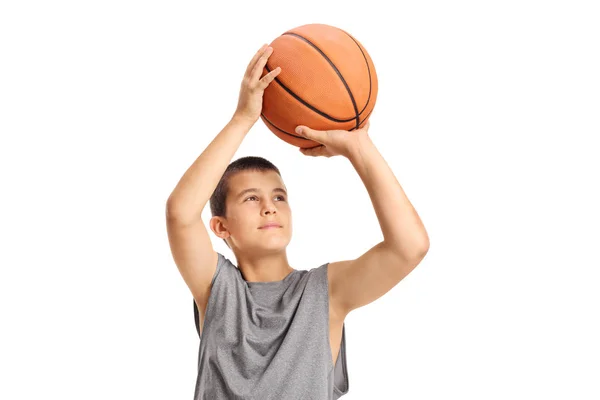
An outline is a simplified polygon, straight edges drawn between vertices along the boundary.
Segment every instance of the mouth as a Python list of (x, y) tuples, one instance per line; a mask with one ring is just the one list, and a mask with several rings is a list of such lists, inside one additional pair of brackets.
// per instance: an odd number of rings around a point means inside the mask
[(277, 228), (281, 228), (281, 226), (279, 225), (268, 225), (258, 228), (261, 229), (266, 229)]

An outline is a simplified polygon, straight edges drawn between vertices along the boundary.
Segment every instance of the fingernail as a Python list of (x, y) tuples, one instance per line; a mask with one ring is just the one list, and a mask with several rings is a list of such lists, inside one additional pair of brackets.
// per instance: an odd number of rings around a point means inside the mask
[(302, 134), (302, 127), (298, 126), (297, 128), (296, 126), (295, 132), (299, 134)]

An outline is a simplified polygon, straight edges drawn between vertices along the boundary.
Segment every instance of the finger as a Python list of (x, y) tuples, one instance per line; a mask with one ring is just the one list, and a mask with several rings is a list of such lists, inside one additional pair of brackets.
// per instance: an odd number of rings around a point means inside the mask
[(265, 44), (264, 43), (261, 47), (255, 54), (247, 66), (245, 73), (245, 75), (249, 75), (257, 61), (267, 47), (269, 45)]
[(259, 80), (268, 59), (273, 52), (273, 47), (267, 47), (263, 52), (256, 62), (252, 70), (250, 78), (251, 82), (255, 82)]
[(328, 131), (320, 131), (309, 128), (305, 126), (299, 125), (301, 126), (297, 126), (295, 132), (300, 135), (304, 137), (315, 141), (321, 143), (326, 143), (327, 139)]
[(307, 156), (311, 156), (315, 157), (320, 156), (325, 156), (325, 146), (321, 145), (316, 147), (310, 148), (300, 148), (300, 152), (305, 155)]
[(271, 71), (262, 78), (261, 78), (259, 82), (259, 86), (262, 90), (266, 89), (271, 82), (278, 76), (281, 71), (281, 67), (278, 67)]

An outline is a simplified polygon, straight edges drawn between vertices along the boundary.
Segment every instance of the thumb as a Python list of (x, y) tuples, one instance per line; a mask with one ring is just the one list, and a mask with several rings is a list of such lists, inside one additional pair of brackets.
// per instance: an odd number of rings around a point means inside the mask
[(306, 138), (316, 141), (320, 143), (324, 143), (324, 141), (323, 141), (327, 134), (327, 131), (320, 131), (312, 129), (302, 125), (298, 126), (297, 125), (295, 132), (300, 135)]

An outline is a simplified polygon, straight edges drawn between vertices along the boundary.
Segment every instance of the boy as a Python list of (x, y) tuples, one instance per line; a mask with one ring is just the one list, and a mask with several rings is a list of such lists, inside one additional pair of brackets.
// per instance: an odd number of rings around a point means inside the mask
[[(272, 49), (264, 44), (248, 64), (241, 87), (237, 108), (230, 121), (185, 173), (169, 197), (166, 212), (168, 236), (174, 261), (193, 296), (197, 331), (201, 339), (194, 399), (266, 399), (319, 399), (337, 399), (347, 393), (349, 388), (346, 362), (344, 320), (349, 312), (374, 301), (386, 293), (417, 266), (428, 251), (429, 239), (423, 224), (391, 171), (368, 136), (368, 125), (353, 131), (316, 131), (307, 127), (298, 127), (297, 134), (322, 144), (318, 147), (300, 150), (305, 155), (330, 157), (336, 155), (347, 157), (361, 178), (370, 196), (385, 239), (357, 259), (327, 263), (307, 271), (291, 268), (285, 250), (292, 237), (292, 219), (285, 186), (278, 169), (268, 161), (259, 157), (244, 157), (228, 165), (248, 131), (260, 117), (263, 92), (281, 71), (279, 67), (260, 78)], [(221, 254), (214, 251), (208, 233), (201, 219), (201, 212), (210, 199), (211, 205), (210, 229), (231, 248), (237, 260), (237, 267)]]

